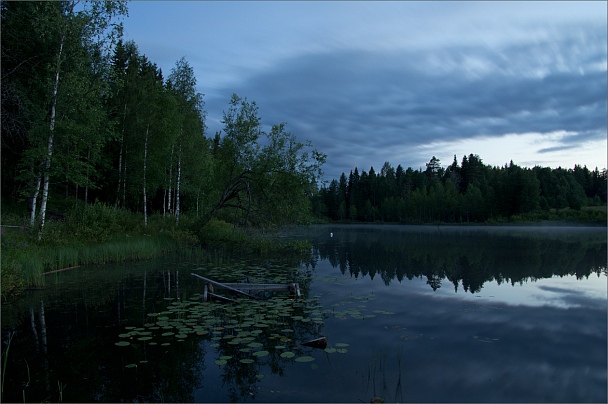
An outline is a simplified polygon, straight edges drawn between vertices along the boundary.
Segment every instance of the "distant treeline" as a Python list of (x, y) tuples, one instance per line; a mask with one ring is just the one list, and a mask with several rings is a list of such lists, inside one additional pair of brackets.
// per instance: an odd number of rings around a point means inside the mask
[(479, 155), (469, 154), (459, 164), (455, 155), (452, 164), (446, 168), (442, 167), (439, 160), (433, 156), (424, 170), (405, 169), (400, 165), (395, 169), (389, 162), (385, 162), (380, 172), (376, 173), (373, 167), (367, 172), (356, 167), (348, 176), (342, 173), (339, 180), (332, 180), (328, 187), (323, 187), (313, 202), (313, 209), (317, 216), (336, 221), (387, 222), (477, 222), (509, 220), (517, 215), (523, 216), (530, 215), (535, 217), (568, 208), (579, 212), (584, 206), (600, 206), (606, 204), (607, 188), (607, 176), (606, 169), (590, 171), (586, 166), (575, 165), (572, 169), (541, 167), (523, 168), (513, 163), (500, 167), (485, 165)]

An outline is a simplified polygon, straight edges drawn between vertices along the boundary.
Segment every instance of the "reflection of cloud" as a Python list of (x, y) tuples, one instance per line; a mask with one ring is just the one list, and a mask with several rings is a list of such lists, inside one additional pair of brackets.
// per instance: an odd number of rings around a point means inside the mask
[[(606, 302), (605, 297), (577, 296), (577, 292), (591, 286), (586, 282), (580, 282), (573, 292), (561, 286), (548, 286), (544, 288), (562, 301), (578, 300), (566, 308), (553, 305), (508, 304), (494, 299), (477, 299), (471, 296), (454, 294), (442, 289), (442, 293), (412, 293), (416, 284), (424, 288), (424, 280), (414, 279), (399, 286), (401, 293), (385, 294), (396, 287), (375, 289), (375, 295), (384, 297), (380, 303), (385, 307), (399, 307), (400, 311), (391, 320), (397, 324), (403, 324), (409, 334), (423, 334), (422, 339), (403, 345), (407, 366), (408, 386), (425, 386), (429, 379), (441, 389), (410, 388), (410, 401), (471, 402), (475, 396), (486, 402), (606, 402)], [(535, 284), (528, 284), (518, 288), (521, 293), (529, 296), (534, 293)], [(382, 342), (378, 334), (370, 333), (369, 337)], [(509, 292), (514, 292), (517, 288), (508, 287)]]

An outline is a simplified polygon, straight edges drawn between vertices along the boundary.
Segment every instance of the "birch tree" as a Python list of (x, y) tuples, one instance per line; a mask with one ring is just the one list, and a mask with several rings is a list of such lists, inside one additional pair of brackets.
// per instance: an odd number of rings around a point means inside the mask
[(189, 64), (184, 57), (177, 61), (168, 78), (167, 85), (168, 89), (173, 93), (177, 101), (179, 134), (174, 147), (177, 153), (176, 158), (177, 168), (175, 190), (175, 221), (176, 227), (179, 223), (180, 207), (180, 192), (183, 164), (182, 166), (183, 150), (190, 145), (194, 139), (203, 137), (205, 125), (204, 123), (205, 115), (203, 111), (204, 104), (203, 99), (203, 95), (196, 90), (196, 79), (193, 68)]

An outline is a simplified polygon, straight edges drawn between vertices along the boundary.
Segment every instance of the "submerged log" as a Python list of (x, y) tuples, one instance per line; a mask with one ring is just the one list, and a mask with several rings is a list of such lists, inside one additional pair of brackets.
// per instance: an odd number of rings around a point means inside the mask
[(308, 341), (301, 343), (301, 345), (315, 348), (324, 349), (327, 347), (327, 342), (326, 337), (323, 337), (319, 338)]
[(46, 275), (51, 274), (68, 270), (78, 268), (81, 266), (79, 265), (74, 266), (70, 267), (54, 270), (43, 273), (43, 275)]

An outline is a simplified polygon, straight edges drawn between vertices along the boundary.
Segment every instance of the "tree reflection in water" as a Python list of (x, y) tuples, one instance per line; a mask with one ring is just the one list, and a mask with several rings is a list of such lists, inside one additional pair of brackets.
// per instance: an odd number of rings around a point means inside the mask
[(605, 272), (607, 260), (605, 230), (586, 231), (580, 228), (564, 229), (547, 228), (547, 232), (538, 233), (526, 228), (475, 228), (428, 226), (384, 226), (384, 231), (377, 231), (379, 226), (345, 226), (328, 226), (333, 231), (333, 238), (323, 236), (329, 231), (319, 231), (322, 235), (313, 234), (314, 253), (322, 260), (326, 259), (343, 274), (347, 273), (354, 277), (367, 276), (373, 278), (379, 275), (387, 286), (395, 279), (400, 282), (404, 279), (426, 278), (429, 286), (434, 290), (442, 286), (442, 280), (452, 283), (456, 292), (460, 286), (467, 292), (478, 293), (485, 283), (495, 281), (499, 284), (506, 282), (513, 284), (557, 276), (574, 275), (578, 278)]

